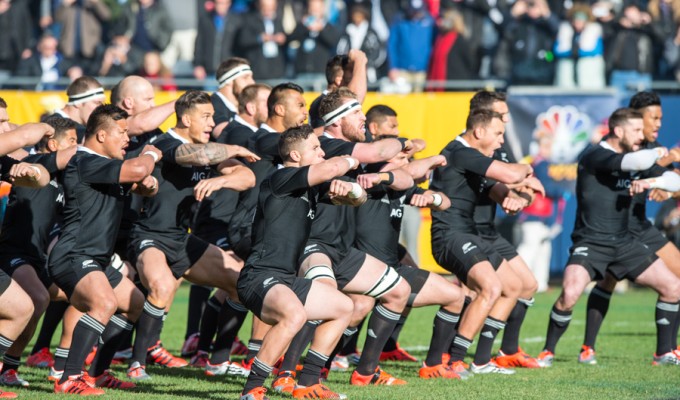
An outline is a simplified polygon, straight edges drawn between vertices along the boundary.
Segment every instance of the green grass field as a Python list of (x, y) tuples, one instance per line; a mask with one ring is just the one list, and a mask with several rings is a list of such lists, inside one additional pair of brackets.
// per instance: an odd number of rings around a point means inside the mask
[[(552, 368), (537, 370), (520, 370), (513, 376), (476, 376), (466, 381), (421, 380), (418, 376), (418, 365), (402, 363), (386, 363), (382, 365), (385, 370), (409, 382), (408, 386), (359, 388), (348, 385), (350, 372), (331, 372), (329, 385), (332, 389), (347, 394), (350, 399), (382, 399), (386, 400), (415, 399), (665, 399), (680, 399), (680, 367), (652, 367), (651, 358), (655, 345), (654, 307), (656, 296), (648, 290), (634, 290), (613, 297), (611, 307), (598, 341), (598, 366), (580, 366), (576, 360), (583, 339), (585, 304), (585, 296), (577, 307), (570, 327), (558, 345), (556, 361)], [(154, 381), (142, 383), (134, 392), (108, 391), (104, 398), (121, 399), (238, 399), (245, 379), (235, 378), (206, 378), (200, 370), (188, 368), (177, 370), (148, 367)], [(529, 312), (522, 331), (521, 346), (532, 355), (536, 355), (543, 345), (550, 309), (559, 292), (554, 291), (536, 296), (536, 304)], [(400, 345), (410, 350), (419, 358), (424, 358), (430, 338), (432, 322), (436, 307), (428, 307), (411, 313), (400, 339)], [(188, 286), (182, 286), (161, 336), (167, 348), (178, 354), (184, 338), (188, 292)], [(21, 367), (22, 376), (31, 382), (31, 388), (14, 390), (21, 399), (43, 399), (53, 397), (52, 387), (46, 379), (47, 370)], [(250, 323), (241, 330), (241, 339), (248, 340)], [(113, 367), (120, 375), (124, 375), (124, 366)], [(271, 399), (286, 398), (269, 392)]]

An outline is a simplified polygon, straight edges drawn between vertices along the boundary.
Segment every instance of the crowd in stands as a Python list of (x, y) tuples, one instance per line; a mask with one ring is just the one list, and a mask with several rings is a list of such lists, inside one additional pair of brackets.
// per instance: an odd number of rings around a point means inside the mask
[(220, 61), (235, 55), (250, 59), (257, 81), (293, 78), (324, 81), (325, 59), (358, 48), (368, 54), (369, 84), (395, 90), (442, 90), (436, 82), (497, 78), (515, 85), (550, 85), (599, 89), (605, 86), (647, 88), (653, 80), (680, 80), (680, 0), (604, 0), (595, 2), (579, 0), (97, 0), (0, 0), (0, 77), (19, 76), (40, 77), (42, 88), (48, 88), (60, 77), (74, 78), (84, 75), (119, 77), (134, 74), (161, 79), (160, 88), (174, 89), (173, 76), (211, 80)]

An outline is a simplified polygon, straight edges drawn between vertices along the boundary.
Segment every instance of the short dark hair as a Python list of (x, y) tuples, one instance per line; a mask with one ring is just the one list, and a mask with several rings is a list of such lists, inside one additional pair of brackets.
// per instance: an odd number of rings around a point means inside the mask
[(397, 117), (396, 111), (390, 107), (382, 104), (378, 104), (370, 108), (366, 114), (366, 125), (372, 122), (380, 123), (384, 121), (388, 117)]
[(250, 62), (247, 59), (238, 57), (231, 57), (220, 63), (219, 67), (217, 69), (216, 74), (216, 78), (219, 80), (222, 75), (239, 65), (246, 65), (250, 66)]
[(202, 104), (211, 104), (211, 100), (210, 95), (205, 92), (198, 90), (193, 89), (187, 91), (178, 98), (175, 104), (175, 111), (178, 122), (186, 112), (193, 108), (197, 105)]
[(290, 152), (296, 149), (299, 143), (308, 139), (310, 135), (314, 135), (314, 130), (309, 124), (302, 124), (304, 125), (290, 128), (283, 132), (283, 133), (279, 139), (279, 154), (284, 161), (289, 159)]
[(241, 113), (245, 112), (246, 108), (246, 104), (256, 100), (257, 97), (260, 90), (271, 90), (271, 87), (269, 85), (256, 83), (247, 86), (239, 93), (237, 97), (238, 105), (238, 112)]
[(470, 111), (482, 109), (491, 110), (495, 102), (507, 102), (507, 96), (503, 93), (483, 90), (476, 93), (470, 100)]
[(103, 104), (94, 109), (87, 122), (86, 131), (86, 137), (90, 137), (96, 134), (101, 129), (106, 129), (113, 122), (129, 118), (129, 115), (126, 111), (115, 105), (111, 104)]
[(303, 94), (304, 90), (298, 85), (292, 82), (280, 83), (282, 84), (277, 85), (272, 89), (267, 101), (268, 114), (271, 118), (275, 113), (275, 106), (281, 103), (285, 97), (285, 92), (291, 90)]
[(6, 102), (1, 96), (0, 99), (0, 108), (4, 108), (6, 109), (8, 107)]
[(357, 95), (348, 88), (346, 87), (340, 87), (324, 96), (319, 105), (319, 114), (320, 118), (327, 114), (336, 110), (344, 104), (345, 100), (349, 98), (357, 100)]
[(615, 127), (619, 127), (627, 123), (632, 119), (642, 119), (643, 117), (641, 113), (637, 110), (632, 108), (619, 108), (613, 112), (610, 116), (608, 121), (609, 135), (613, 135)]
[(69, 97), (80, 94), (84, 93), (91, 89), (102, 87), (99, 81), (92, 77), (88, 76), (82, 76), (73, 81), (67, 88), (66, 93)]
[(476, 109), (471, 111), (467, 118), (466, 123), (466, 131), (471, 131), (478, 127), (485, 127), (489, 125), (493, 119), (497, 118), (502, 121), (502, 115), (499, 113), (494, 111), (483, 109)]
[(43, 151), (47, 149), (47, 144), (51, 138), (52, 139), (59, 140), (63, 138), (69, 130), (75, 130), (77, 126), (76, 122), (68, 118), (65, 118), (56, 114), (45, 117), (42, 122), (47, 124), (54, 128), (55, 132), (53, 137), (43, 137), (35, 146), (36, 151)]
[(650, 91), (643, 91), (639, 92), (632, 96), (629, 102), (629, 107), (636, 110), (640, 110), (646, 107), (653, 106), (661, 106), (661, 100), (657, 93)]
[(332, 84), (337, 76), (341, 73), (343, 73), (350, 61), (348, 55), (335, 55), (328, 60), (326, 65), (325, 72), (326, 79), (328, 84)]
[(111, 90), (110, 97), (111, 104), (117, 105), (121, 103), (123, 99), (121, 97), (120, 91), (121, 92), (120, 88), (122, 80), (116, 84)]

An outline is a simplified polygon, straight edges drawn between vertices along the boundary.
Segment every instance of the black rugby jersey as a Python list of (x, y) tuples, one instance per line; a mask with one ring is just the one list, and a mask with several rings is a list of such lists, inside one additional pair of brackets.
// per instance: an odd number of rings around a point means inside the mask
[(60, 219), (64, 202), (64, 194), (63, 189), (59, 181), (61, 177), (57, 166), (56, 153), (29, 155), (21, 161), (41, 165), (50, 173), (51, 179), (47, 186), (40, 188), (30, 188), (14, 185), (10, 192), (0, 234), (0, 251), (4, 254), (27, 254), (45, 260), (51, 230), (56, 222)]
[[(315, 220), (312, 226), (309, 240), (313, 242), (322, 243), (332, 247), (342, 253), (346, 252), (353, 245), (356, 232), (356, 214), (355, 207), (344, 205), (333, 205), (330, 198), (326, 195), (320, 197)], [(329, 137), (321, 136), (319, 140), (326, 159), (338, 156), (351, 155), (355, 147), (355, 143)], [(361, 173), (361, 166), (355, 170), (349, 171), (347, 176), (354, 178)]]
[[(631, 232), (637, 235), (653, 226), (652, 222), (647, 219), (646, 210), (646, 203), (648, 194), (648, 190), (633, 196), (631, 207), (631, 213), (629, 221), (629, 228)], [(661, 175), (663, 170), (672, 170), (672, 165), (669, 166), (669, 169), (665, 169), (655, 164), (651, 169), (640, 173), (640, 178), (644, 178)], [(645, 141), (641, 147), (641, 149), (654, 149), (662, 146), (658, 141), (650, 142)]]
[(211, 102), (213, 106), (214, 111), (213, 119), (216, 126), (224, 122), (230, 123), (234, 118), (237, 113), (236, 107), (219, 92), (214, 92), (211, 96)]
[(368, 197), (367, 202), (357, 209), (356, 213), (357, 217), (356, 238), (355, 244), (357, 249), (365, 252), (375, 257), (388, 265), (393, 266), (399, 262), (399, 237), (403, 215), (404, 205), (409, 205), (414, 194), (423, 194), (424, 190), (416, 186), (403, 191), (396, 191), (385, 185), (377, 185), (367, 191)]
[(468, 146), (463, 137), (459, 137), (449, 143), (441, 153), (447, 160), (446, 166), (435, 169), (430, 187), (434, 191), (442, 192), (450, 198), (452, 205), (447, 210), (441, 211), (432, 210), (432, 240), (447, 238), (456, 232), (478, 234), (476, 227), (474, 216), (475, 209), (483, 193), (493, 182), (484, 177), (494, 159), (486, 156), (477, 150)]
[(64, 221), (60, 237), (50, 256), (50, 260), (57, 262), (69, 255), (85, 255), (92, 258), (102, 266), (109, 264), (123, 211), (124, 198), (129, 194), (132, 184), (120, 184), (119, 179), (123, 161), (102, 156), (85, 147), (80, 147), (71, 159), (63, 173), (63, 184), (66, 203), (64, 207)]
[[(578, 170), (576, 190), (577, 198), (577, 211), (572, 240), (576, 241), (580, 239), (607, 241), (616, 240), (629, 235), (629, 219), (632, 199), (629, 193), (631, 179), (635, 179), (642, 174), (635, 172), (621, 171), (621, 164), (625, 154), (615, 152), (607, 142), (603, 141), (598, 145), (593, 146), (584, 152), (578, 164)], [(659, 166), (653, 166), (649, 172), (644, 172), (650, 176), (658, 176), (666, 170)]]
[[(482, 193), (474, 210), (474, 218), (477, 230), (480, 234), (492, 236), (497, 234), (495, 223), (495, 219), (497, 207), (497, 203), (489, 197), (490, 190), (496, 182), (494, 180), (487, 178), (488, 186)], [(504, 143), (500, 148), (494, 152), (493, 159), (507, 163), (516, 163), (516, 159), (511, 152), (507, 150)]]
[(210, 166), (183, 166), (175, 163), (175, 155), (177, 148), (189, 142), (170, 129), (166, 134), (159, 136), (149, 142), (163, 153), (163, 157), (154, 167), (153, 175), (158, 181), (158, 191), (155, 197), (145, 197), (142, 211), (138, 220), (132, 229), (133, 233), (139, 230), (144, 232), (180, 238), (186, 234), (190, 225), (192, 213), (192, 207), (196, 201), (193, 192), (195, 185), (202, 180), (208, 178), (213, 170)]
[(257, 208), (253, 228), (253, 249), (245, 264), (255, 269), (262, 269), (273, 270), (286, 274), (295, 275), (298, 268), (298, 258), (301, 254), (307, 240), (312, 222), (315, 218), (317, 195), (316, 187), (310, 187), (308, 179), (309, 167), (300, 168), (283, 168), (276, 171), (263, 181), (258, 197)]
[(250, 125), (236, 114), (233, 121), (231, 121), (224, 129), (216, 141), (219, 143), (237, 145), (248, 148), (250, 139), (253, 137), (258, 128)]

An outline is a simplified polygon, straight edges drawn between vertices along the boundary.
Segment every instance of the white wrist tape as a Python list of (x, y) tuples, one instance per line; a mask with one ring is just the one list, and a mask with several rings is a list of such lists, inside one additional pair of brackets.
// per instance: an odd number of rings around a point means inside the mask
[(158, 162), (159, 158), (157, 154), (155, 152), (151, 151), (147, 151), (142, 154), (144, 155), (149, 155), (154, 159), (154, 163)]
[(441, 205), (443, 201), (443, 199), (441, 195), (437, 193), (433, 193), (435, 194), (432, 194), (433, 198), (433, 200), (432, 204), (437, 207)]
[(354, 199), (358, 198), (363, 194), (363, 190), (359, 184), (355, 182), (351, 183), (352, 187), (351, 191), (348, 193), (348, 197)]
[(354, 158), (348, 157), (344, 157), (344, 158), (347, 162), (349, 164), (349, 168), (350, 170), (353, 169), (356, 164), (356, 162)]

